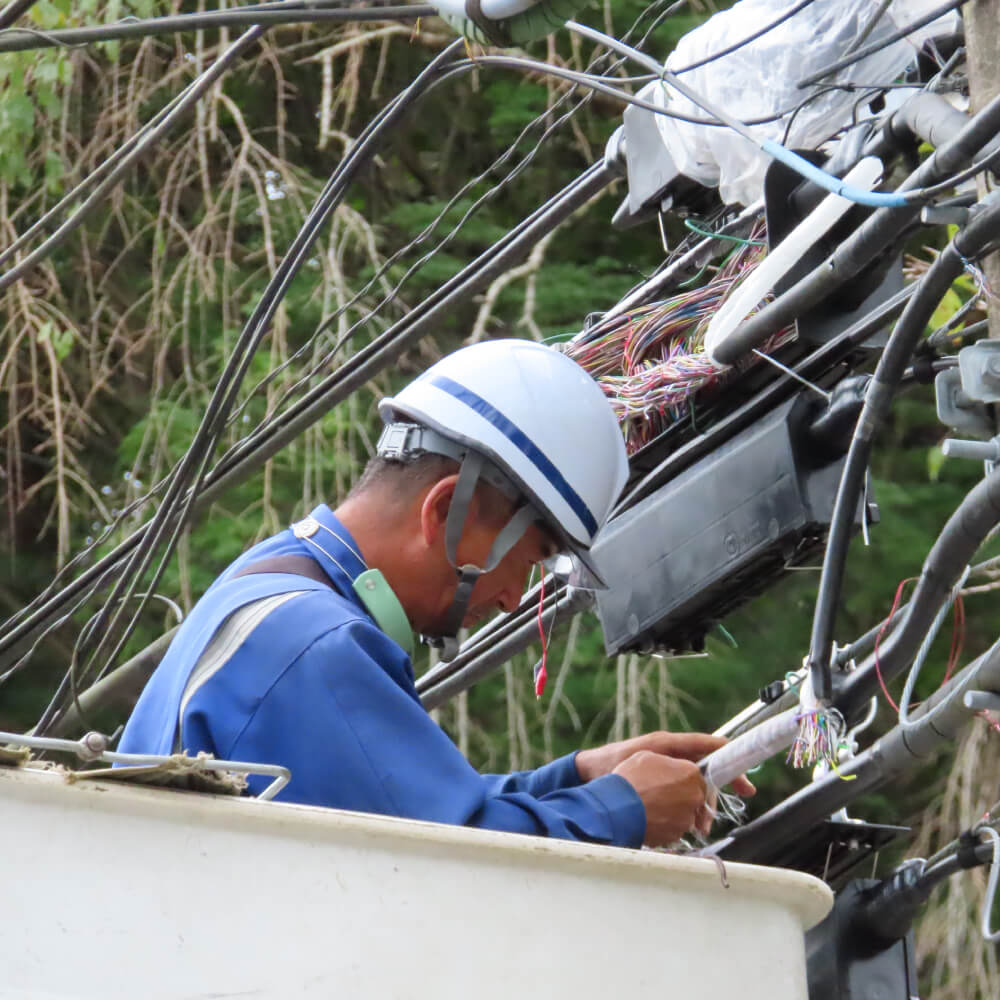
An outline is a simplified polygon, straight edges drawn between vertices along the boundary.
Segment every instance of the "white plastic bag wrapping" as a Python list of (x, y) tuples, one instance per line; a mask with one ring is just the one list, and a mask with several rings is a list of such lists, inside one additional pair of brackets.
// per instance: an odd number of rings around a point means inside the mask
[[(792, 107), (823, 88), (822, 84), (799, 90), (796, 82), (844, 56), (878, 10), (878, 0), (815, 0), (785, 22), (754, 41), (717, 60), (683, 74), (683, 80), (698, 93), (740, 120), (762, 118)], [(760, 197), (769, 157), (729, 128), (697, 125), (657, 115), (655, 123), (680, 172), (707, 186), (718, 186), (724, 202), (748, 205)], [(791, 9), (799, 0), (743, 0), (683, 37), (666, 62), (673, 72), (741, 41)], [(791, 114), (774, 122), (753, 127), (757, 136), (785, 143), (789, 148), (816, 148), (850, 120), (859, 93), (835, 89), (822, 94), (795, 114), (785, 139)], [(955, 25), (958, 14), (953, 12), (830, 77), (837, 82), (865, 84), (892, 82), (914, 59), (922, 41)], [(878, 42), (940, 4), (940, 0), (895, 0), (863, 44)], [(707, 114), (658, 80), (644, 88), (639, 95), (657, 104), (701, 119)]]

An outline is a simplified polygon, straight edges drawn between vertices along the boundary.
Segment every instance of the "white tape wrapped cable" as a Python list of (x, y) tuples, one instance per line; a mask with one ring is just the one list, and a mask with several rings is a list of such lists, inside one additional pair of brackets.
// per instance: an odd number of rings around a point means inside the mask
[(699, 765), (709, 787), (720, 789), (727, 785), (735, 778), (785, 750), (794, 742), (798, 734), (802, 710), (799, 706), (795, 706), (741, 735), (707, 757)]
[[(749, 276), (713, 317), (706, 332), (705, 345), (710, 358), (718, 364), (716, 353), (743, 321), (811, 247), (840, 220), (853, 205), (852, 201), (835, 194), (830, 194), (797, 226), (781, 242)], [(882, 181), (883, 163), (876, 157), (865, 157), (844, 178), (845, 182), (871, 191)]]

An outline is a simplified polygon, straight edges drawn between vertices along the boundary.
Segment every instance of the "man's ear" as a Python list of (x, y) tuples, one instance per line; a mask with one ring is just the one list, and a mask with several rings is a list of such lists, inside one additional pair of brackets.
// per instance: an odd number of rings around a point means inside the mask
[(432, 485), (425, 495), (420, 508), (421, 525), (424, 542), (428, 547), (432, 547), (444, 538), (448, 513), (459, 474), (452, 474), (441, 479)]

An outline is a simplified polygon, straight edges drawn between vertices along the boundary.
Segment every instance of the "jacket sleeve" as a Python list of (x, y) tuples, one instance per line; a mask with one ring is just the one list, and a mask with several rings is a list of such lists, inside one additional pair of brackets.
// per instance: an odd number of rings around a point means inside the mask
[[(293, 777), (278, 799), (460, 825), (635, 847), (641, 845), (645, 830), (645, 808), (626, 780), (612, 774), (581, 785), (573, 762), (565, 758), (533, 773), (487, 778), (475, 771), (418, 701), (407, 655), (373, 625), (354, 619), (322, 634), (276, 677), (231, 745), (218, 748), (228, 759), (278, 762), (290, 768)], [(259, 792), (268, 779), (251, 778), (251, 791)], [(565, 788), (571, 770), (577, 784)]]
[(487, 794), (491, 796), (512, 792), (521, 791), (539, 797), (554, 791), (579, 786), (581, 781), (575, 765), (576, 750), (534, 770), (522, 771), (499, 775), (487, 774), (482, 775), (487, 784)]

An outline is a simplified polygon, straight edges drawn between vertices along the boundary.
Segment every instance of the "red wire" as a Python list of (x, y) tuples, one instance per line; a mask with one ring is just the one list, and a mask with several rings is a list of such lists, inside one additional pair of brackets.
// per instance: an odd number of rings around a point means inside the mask
[(543, 621), (543, 609), (545, 594), (545, 571), (542, 567), (540, 582), (540, 596), (537, 619), (538, 627), (542, 649), (542, 655), (541, 662), (535, 677), (535, 692), (537, 698), (541, 698), (545, 688), (547, 679), (547, 643)]
[(898, 585), (894, 600), (891, 609), (876, 638), (874, 649), (874, 664), (881, 689), (890, 706), (898, 713), (899, 708), (889, 693), (880, 669), (878, 653), (881, 640), (893, 617), (898, 609), (904, 589), (910, 583), (916, 578), (907, 578)]
[[(964, 644), (966, 619), (963, 598), (958, 594), (954, 603), (952, 640), (945, 674), (941, 685), (948, 681), (959, 661)], [(890, 706), (898, 713), (899, 709), (889, 693), (880, 669), (878, 655), (879, 645), (891, 619), (896, 613), (905, 587), (917, 578), (908, 578), (899, 584), (891, 610), (876, 639), (874, 651), (874, 659), (876, 671), (881, 689)], [(918, 707), (912, 704), (911, 708)]]

